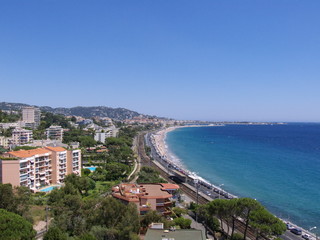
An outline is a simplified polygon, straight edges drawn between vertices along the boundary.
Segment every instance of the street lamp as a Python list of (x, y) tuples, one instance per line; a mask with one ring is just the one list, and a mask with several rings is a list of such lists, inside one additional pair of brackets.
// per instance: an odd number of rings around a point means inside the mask
[(221, 184), (217, 187), (219, 187), (218, 191), (219, 190), (218, 192), (219, 198), (220, 200), (220, 194), (221, 186), (225, 185), (224, 184)]
[[(308, 230), (311, 231), (317, 228), (316, 226), (312, 227)], [(315, 232), (315, 236), (316, 240), (317, 240), (317, 236)]]

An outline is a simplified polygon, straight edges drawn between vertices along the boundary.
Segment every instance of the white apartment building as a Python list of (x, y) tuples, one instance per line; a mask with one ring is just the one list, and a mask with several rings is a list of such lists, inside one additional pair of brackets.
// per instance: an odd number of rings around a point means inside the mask
[(112, 137), (116, 137), (118, 133), (118, 129), (113, 125), (110, 127), (101, 129), (97, 131), (96, 132), (94, 137), (95, 141), (99, 141), (103, 143), (105, 143), (106, 138)]
[(0, 146), (4, 148), (8, 148), (11, 140), (10, 138), (2, 136), (0, 136)]
[(53, 125), (46, 129), (47, 140), (48, 139), (55, 140), (59, 140), (62, 141), (63, 139), (63, 128), (60, 126), (55, 126)]
[(24, 124), (28, 127), (36, 128), (40, 125), (40, 121), (41, 113), (40, 109), (33, 107), (26, 107), (22, 108), (22, 121), (26, 123)]
[(12, 135), (12, 144), (17, 145), (21, 145), (26, 144), (32, 142), (33, 142), (33, 134), (32, 130), (28, 130), (21, 128), (17, 128), (13, 130)]

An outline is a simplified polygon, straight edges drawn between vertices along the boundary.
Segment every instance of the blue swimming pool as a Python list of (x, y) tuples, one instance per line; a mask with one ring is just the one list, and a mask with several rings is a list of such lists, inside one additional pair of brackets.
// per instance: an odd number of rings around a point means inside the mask
[(38, 191), (45, 192), (49, 192), (53, 190), (54, 188), (58, 188), (60, 186), (49, 186), (45, 188), (44, 188)]
[(96, 167), (84, 167), (90, 170), (92, 172), (96, 170)]

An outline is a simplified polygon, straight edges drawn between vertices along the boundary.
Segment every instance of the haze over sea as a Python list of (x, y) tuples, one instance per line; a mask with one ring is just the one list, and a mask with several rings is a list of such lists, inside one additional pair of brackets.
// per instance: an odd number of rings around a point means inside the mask
[(240, 197), (250, 197), (258, 200), (272, 212), (279, 217), (290, 221), (306, 229), (315, 226), (320, 223), (320, 142), (320, 124), (302, 123), (292, 123), (284, 125), (229, 125), (218, 127), (198, 127), (180, 128), (168, 133), (166, 140), (170, 152), (181, 161), (186, 168), (216, 185), (223, 184), (223, 189)]

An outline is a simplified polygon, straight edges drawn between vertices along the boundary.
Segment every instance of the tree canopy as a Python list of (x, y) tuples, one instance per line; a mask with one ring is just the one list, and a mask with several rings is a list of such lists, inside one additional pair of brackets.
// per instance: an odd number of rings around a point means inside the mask
[(33, 230), (32, 224), (26, 220), (22, 217), (14, 213), (7, 211), (3, 209), (0, 209), (0, 239), (17, 240), (21, 240), (32, 239), (34, 238), (36, 234), (35, 230)]

